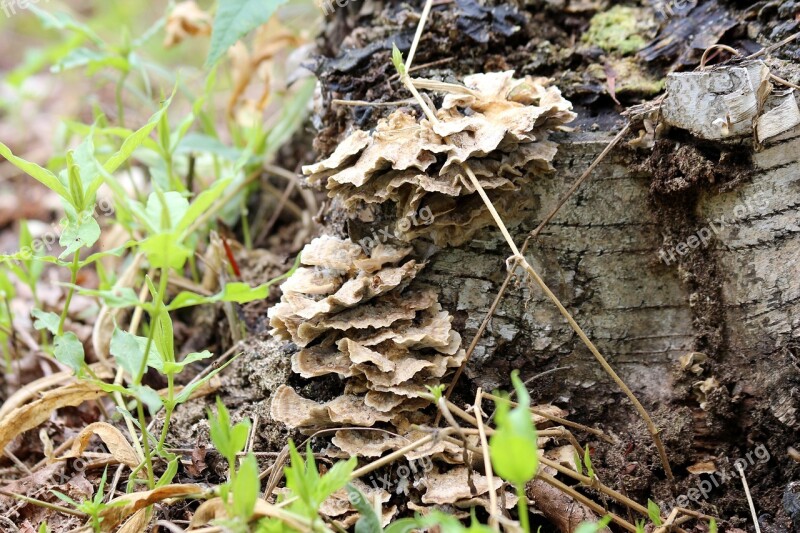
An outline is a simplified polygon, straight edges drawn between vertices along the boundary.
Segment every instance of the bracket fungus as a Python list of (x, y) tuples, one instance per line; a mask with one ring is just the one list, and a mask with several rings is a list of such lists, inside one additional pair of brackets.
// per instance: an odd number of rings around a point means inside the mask
[(345, 378), (344, 394), (324, 404), (302, 397), (288, 386), (282, 386), (275, 394), (271, 407), (273, 418), (293, 427), (307, 429), (345, 425), (370, 427), (388, 422), (396, 429), (430, 403), (420, 397), (427, 392), (426, 386), (435, 385), (451, 370), (459, 366), (464, 359), (460, 336), (451, 326), (452, 316), (442, 309), (434, 290), (408, 286), (424, 265), (408, 257), (412, 247), (380, 244), (368, 254), (352, 241), (324, 235), (312, 241), (301, 253), (301, 266), (282, 287), (284, 293), (281, 302), (268, 311), (273, 335), (296, 344), (301, 349), (292, 356), (293, 371), (307, 379), (332, 374)]
[[(330, 196), (340, 199), (351, 215), (371, 204), (386, 204), (394, 208), (395, 224), (393, 234), (406, 242), (425, 235), (441, 246), (463, 244), (478, 230), (492, 223), (492, 218), (464, 170), (463, 165), (468, 164), (501, 214), (511, 216), (520, 204), (517, 192), (538, 175), (554, 170), (550, 164), (557, 151), (557, 145), (548, 139), (549, 132), (559, 129), (575, 118), (571, 104), (546, 78), (513, 78), (513, 71), (467, 76), (464, 87), (424, 81), (432, 89), (448, 92), (436, 114), (438, 121), (418, 120), (402, 108), (380, 121), (373, 132), (357, 130), (345, 139), (327, 159), (302, 168), (309, 184), (327, 187)], [(408, 224), (425, 207), (433, 214), (424, 224)]]

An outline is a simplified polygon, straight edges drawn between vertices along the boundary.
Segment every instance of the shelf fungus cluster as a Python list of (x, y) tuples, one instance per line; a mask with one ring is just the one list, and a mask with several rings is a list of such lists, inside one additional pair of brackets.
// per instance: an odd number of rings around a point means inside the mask
[[(492, 223), (492, 219), (466, 171), (468, 166), (502, 215), (513, 216), (522, 204), (517, 192), (538, 175), (552, 170), (551, 162), (557, 151), (557, 145), (548, 139), (548, 133), (562, 127), (575, 118), (570, 102), (545, 78), (514, 79), (513, 71), (467, 76), (464, 87), (431, 82), (428, 88), (447, 92), (440, 109), (436, 111), (437, 122), (426, 119), (419, 121), (406, 110), (399, 109), (380, 122), (373, 132), (357, 130), (347, 137), (327, 159), (303, 168), (309, 184), (327, 187), (330, 196), (340, 199), (352, 215), (368, 206), (387, 204), (396, 220), (393, 234), (406, 241), (425, 235), (441, 246), (463, 244), (479, 229)], [(408, 222), (417, 220), (417, 214), (427, 208), (431, 214), (422, 224)]]
[[(425, 264), (409, 258), (412, 247), (379, 244), (368, 255), (357, 243), (324, 235), (312, 241), (301, 253), (301, 266), (282, 286), (283, 298), (269, 313), (272, 335), (295, 343), (299, 349), (292, 357), (293, 371), (306, 379), (335, 374), (344, 379), (344, 394), (324, 404), (302, 397), (286, 385), (276, 391), (271, 408), (273, 418), (289, 426), (306, 430), (338, 426), (371, 427), (384, 424), (401, 431), (413, 423), (423, 422), (421, 409), (431, 404), (420, 397), (428, 386), (437, 385), (447, 373), (461, 364), (464, 358), (460, 335), (451, 327), (452, 315), (441, 309), (435, 290), (408, 286)], [(345, 453), (355, 452), (354, 434), (343, 430), (334, 437)], [(376, 445), (375, 456), (394, 446), (388, 441)]]

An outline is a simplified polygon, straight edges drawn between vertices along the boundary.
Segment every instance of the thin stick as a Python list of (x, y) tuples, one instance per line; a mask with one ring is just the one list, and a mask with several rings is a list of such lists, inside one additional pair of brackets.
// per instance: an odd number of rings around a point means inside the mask
[[(475, 189), (479, 194), (504, 237), (513, 254), (512, 259), (524, 268), (549, 299), (553, 302), (575, 332), (587, 347), (604, 369), (626, 395), (645, 422), (647, 428), (657, 447), (664, 470), (669, 480), (674, 479), (665, 450), (659, 434), (660, 430), (656, 427), (649, 414), (630, 389), (612, 368), (560, 301), (519, 251), (506, 226), (469, 165), (462, 162), (463, 168)], [(402, 78), (405, 85), (417, 100), (423, 111), (432, 123), (438, 123), (438, 119), (416, 89), (407, 73)], [(423, 11), (412, 48), (413, 51), (424, 26), (428, 14)], [(432, 0), (428, 0), (425, 5), (428, 12)]]
[(579, 502), (593, 510), (599, 515), (606, 515), (611, 516), (612, 520), (619, 525), (629, 531), (636, 532), (636, 527), (621, 517), (611, 512), (607, 511), (601, 506), (589, 498), (578, 492), (546, 473), (541, 472), (537, 474), (537, 478), (545, 482), (564, 493), (569, 495)]
[(428, 17), (432, 7), (433, 1), (431, 0), (426, 0), (416, 31), (406, 62), (406, 73), (412, 66), (413, 60), (425, 26)]
[[(609, 437), (600, 429), (594, 428), (547, 413), (531, 406), (529, 409), (532, 414), (546, 418), (561, 425), (574, 428), (599, 437), (608, 442), (610, 441)], [(483, 397), (496, 402), (502, 400), (493, 394), (483, 392)], [(517, 403), (509, 400), (510, 405), (517, 406)]]
[(760, 527), (754, 504), (747, 481), (745, 475), (744, 470), (741, 464), (737, 462), (735, 465), (742, 479), (742, 482), (752, 517), (753, 517), (756, 533), (761, 533)]
[[(536, 239), (544, 227), (552, 220), (567, 201), (593, 172), (599, 164), (603, 160), (625, 135), (629, 129), (631, 123), (627, 124), (607, 146), (561, 198), (557, 204), (530, 235), (523, 244), (522, 253), (526, 252), (531, 240)], [(456, 372), (444, 396), (449, 399), (464, 370), (502, 299), (514, 275), (514, 270), (510, 269), (491, 306), (468, 348), (463, 362)], [(438, 425), (438, 414), (434, 425)]]
[(0, 494), (4, 496), (19, 500), (23, 502), (64, 514), (82, 518), (86, 518), (88, 516), (84, 513), (58, 505), (53, 504), (15, 493), (2, 490), (0, 490)]
[(747, 59), (754, 59), (763, 55), (768, 54), (779, 48), (780, 48), (799, 38), (800, 38), (800, 32), (796, 32), (798, 33), (793, 34), (779, 42), (770, 46), (763, 48), (747, 57)]
[(489, 448), (481, 412), (482, 389), (479, 387), (477, 391), (474, 406), (474, 410), (478, 427), (486, 476), (490, 483), (489, 498), (490, 504), (489, 515), (489, 526), (493, 529), (499, 531), (498, 517), (499, 511), (497, 496), (497, 491), (490, 488), (494, 478), (491, 461), (489, 454)]
[(330, 102), (335, 105), (374, 107), (388, 107), (411, 104), (416, 103), (416, 99), (410, 98), (408, 99), (389, 102), (372, 102), (361, 100), (350, 100), (334, 99)]
[[(594, 488), (642, 514), (647, 517), (647, 509), (627, 497), (595, 480), (582, 475), (568, 468), (562, 466), (557, 462), (548, 460), (544, 457), (540, 457), (540, 461), (547, 466), (553, 467), (559, 472), (564, 474), (580, 482), (586, 486)], [(587, 497), (580, 495), (582, 499), (579, 500), (600, 514), (607, 514), (608, 512), (601, 506)], [(554, 479), (540, 470), (536, 475), (536, 479), (540, 479), (550, 484), (548, 479)], [(454, 444), (459, 444), (459, 441), (450, 436), (444, 436), (443, 439)], [(477, 446), (469, 445), (470, 450), (476, 453), (483, 453)], [(570, 490), (564, 492), (578, 499), (575, 495), (579, 493), (570, 488)]]

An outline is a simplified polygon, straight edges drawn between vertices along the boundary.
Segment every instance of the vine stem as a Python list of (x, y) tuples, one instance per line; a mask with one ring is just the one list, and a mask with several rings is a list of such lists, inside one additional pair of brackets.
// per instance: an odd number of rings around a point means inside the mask
[[(480, 196), (502, 234), (513, 254), (508, 264), (513, 269), (517, 264), (526, 271), (545, 294), (556, 306), (561, 314), (607, 373), (629, 399), (645, 423), (658, 451), (662, 465), (669, 480), (674, 479), (660, 434), (660, 430), (656, 427), (649, 414), (630, 389), (613, 369), (575, 320), (569, 312), (519, 251), (505, 224), (468, 163), (461, 165), (473, 186)], [(417, 101), (427, 118), (434, 124), (439, 122), (435, 114), (422, 97), (414, 85), (413, 81), (407, 73), (408, 67), (406, 67), (401, 77), (403, 83)], [(411, 50), (415, 50), (422, 33), (427, 16), (422, 15)], [(432, 1), (428, 0), (426, 8)]]

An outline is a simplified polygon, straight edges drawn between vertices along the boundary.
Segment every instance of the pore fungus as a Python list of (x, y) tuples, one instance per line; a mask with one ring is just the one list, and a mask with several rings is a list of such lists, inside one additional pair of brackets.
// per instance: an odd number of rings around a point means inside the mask
[[(403, 110), (398, 110), (380, 122), (373, 132), (355, 131), (341, 143), (329, 158), (303, 168), (309, 184), (327, 187), (330, 197), (338, 197), (353, 216), (369, 204), (387, 204), (393, 207), (396, 218), (393, 234), (407, 242), (421, 235), (429, 237), (438, 245), (458, 245), (464, 243), (479, 229), (492, 223), (492, 219), (465, 169), (467, 164), (502, 215), (512, 215), (520, 206), (517, 192), (538, 175), (552, 170), (551, 162), (557, 152), (556, 144), (548, 140), (548, 133), (575, 119), (570, 102), (545, 78), (514, 79), (513, 71), (467, 76), (464, 89), (444, 97), (442, 107), (436, 113), (438, 121), (418, 120)], [(431, 213), (420, 222), (417, 215), (424, 212)]]

